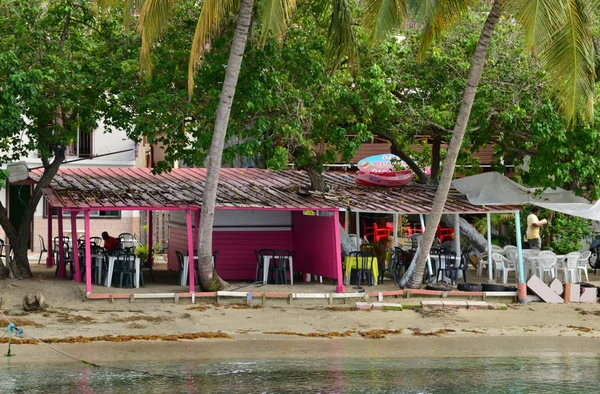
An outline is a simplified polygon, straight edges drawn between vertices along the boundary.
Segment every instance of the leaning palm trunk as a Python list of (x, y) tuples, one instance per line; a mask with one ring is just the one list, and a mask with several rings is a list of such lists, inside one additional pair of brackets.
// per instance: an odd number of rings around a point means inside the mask
[(230, 114), (246, 43), (252, 14), (254, 0), (242, 0), (234, 35), (219, 105), (217, 111), (213, 136), (210, 152), (202, 205), (199, 240), (199, 275), (202, 289), (209, 291), (221, 290), (228, 285), (216, 274), (212, 260), (212, 239), (216, 197), (225, 138)]
[[(472, 225), (468, 221), (461, 217), (459, 218), (460, 228), (460, 237), (463, 238), (463, 237), (467, 240), (469, 245), (477, 251), (482, 253), (486, 251), (488, 246), (487, 239)], [(442, 223), (447, 227), (454, 227), (454, 222), (455, 218), (454, 215), (444, 214), (441, 218)]]
[(409, 269), (400, 282), (401, 287), (417, 288), (421, 286), (425, 269), (427, 257), (434, 239), (436, 230), (440, 221), (455, 170), (456, 161), (459, 153), (469, 118), (477, 87), (482, 73), (488, 47), (506, 0), (495, 0), (489, 13), (481, 33), (470, 69), (462, 103), (448, 149), (441, 178), (433, 203), (432, 211), (428, 219), (427, 226), (420, 243), (420, 247)]

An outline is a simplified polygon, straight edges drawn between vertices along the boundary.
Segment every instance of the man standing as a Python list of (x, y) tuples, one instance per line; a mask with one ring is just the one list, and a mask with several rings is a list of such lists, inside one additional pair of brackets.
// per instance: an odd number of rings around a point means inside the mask
[(540, 208), (536, 206), (534, 206), (530, 214), (527, 218), (527, 231), (526, 235), (531, 249), (540, 249), (541, 247), (540, 228), (548, 223), (546, 219), (539, 220), (537, 215), (539, 214)]

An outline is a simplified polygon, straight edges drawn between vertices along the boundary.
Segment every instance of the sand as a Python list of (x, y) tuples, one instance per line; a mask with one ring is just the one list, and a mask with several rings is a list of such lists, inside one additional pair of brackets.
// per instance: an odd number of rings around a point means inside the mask
[[(356, 310), (350, 305), (339, 305), (334, 308), (318, 303), (296, 303), (289, 305), (284, 301), (249, 307), (241, 304), (213, 304), (147, 300), (138, 301), (118, 300), (113, 303), (103, 300), (84, 300), (80, 284), (64, 280), (54, 281), (36, 274), (36, 279), (0, 281), (1, 310), (30, 336), (43, 339), (82, 337), (167, 335), (193, 333), (222, 333), (230, 338), (175, 341), (96, 342), (81, 344), (60, 344), (54, 345), (91, 361), (143, 359), (156, 356), (175, 359), (273, 357), (326, 357), (337, 354), (347, 357), (427, 357), (522, 356), (571, 352), (586, 355), (598, 355), (600, 339), (600, 304), (568, 304), (556, 305), (533, 303), (526, 305), (508, 304), (508, 310), (438, 310), (432, 311), (406, 309), (402, 311)], [(29, 362), (59, 360), (61, 356), (40, 345), (15, 345), (12, 350)], [(49, 306), (43, 311), (32, 313), (24, 312), (21, 305), (23, 296), (29, 292), (43, 292)], [(407, 305), (419, 305), (419, 299), (396, 300)], [(0, 344), (0, 353), (6, 353), (6, 344)], [(21, 362), (15, 356), (10, 362)], [(0, 358), (0, 364), (5, 363), (7, 358)]]

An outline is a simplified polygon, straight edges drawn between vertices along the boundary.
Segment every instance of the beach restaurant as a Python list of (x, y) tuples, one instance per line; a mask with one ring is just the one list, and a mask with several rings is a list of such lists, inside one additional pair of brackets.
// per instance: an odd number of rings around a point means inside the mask
[[(393, 240), (397, 240), (398, 214), (430, 214), (435, 191), (433, 187), (412, 184), (399, 188), (384, 188), (356, 185), (354, 173), (324, 173), (325, 181), (330, 188), (326, 193), (308, 191), (309, 179), (304, 171), (276, 171), (248, 168), (221, 169), (217, 197), (212, 251), (219, 250), (217, 272), (224, 280), (243, 280), (254, 281), (257, 267), (254, 251), (262, 248), (294, 250), (293, 271), (334, 279), (336, 292), (344, 292), (340, 239), (341, 223), (348, 229), (350, 220), (355, 220), (357, 232), (360, 227), (360, 214), (365, 213), (379, 213), (392, 214), (394, 218)], [(173, 217), (170, 226), (168, 264), (170, 269), (177, 270), (179, 266), (174, 251), (179, 250), (193, 257), (198, 244), (198, 232), (206, 169), (202, 168), (174, 169), (168, 173), (153, 175), (150, 169), (74, 168), (60, 170), (51, 183), (43, 192), (48, 204), (48, 239), (52, 239), (52, 221), (57, 219), (61, 236), (63, 212), (70, 211), (72, 244), (77, 245), (76, 213), (83, 212), (85, 236), (83, 244), (85, 264), (79, 264), (78, 253), (73, 253), (73, 280), (84, 281), (87, 295), (106, 293), (107, 287), (93, 288), (90, 236), (90, 214), (92, 210), (119, 210), (172, 211)], [(482, 206), (471, 204), (463, 194), (451, 190), (443, 211), (448, 214), (483, 214), (513, 212), (519, 208), (502, 206)], [(188, 269), (189, 292), (178, 293), (180, 297), (194, 297), (196, 285), (193, 270)], [(47, 265), (51, 267), (54, 263), (51, 242), (49, 242)], [(58, 268), (59, 276), (66, 276), (65, 265), (61, 263)], [(40, 178), (39, 170), (31, 173), (34, 182)], [(150, 214), (148, 234), (152, 234), (152, 215)], [(52, 214), (52, 208), (56, 208), (58, 213), (56, 219)], [(153, 242), (150, 236), (147, 242), (151, 251)], [(456, 234), (460, 234), (457, 219)]]

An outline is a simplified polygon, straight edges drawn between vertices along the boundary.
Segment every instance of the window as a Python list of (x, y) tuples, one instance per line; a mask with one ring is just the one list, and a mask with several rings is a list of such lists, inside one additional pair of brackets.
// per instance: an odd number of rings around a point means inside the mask
[(70, 144), (70, 145), (66, 147), (65, 155), (69, 156), (86, 157), (92, 157), (92, 139), (93, 133), (89, 133), (80, 131), (78, 133), (77, 139)]

